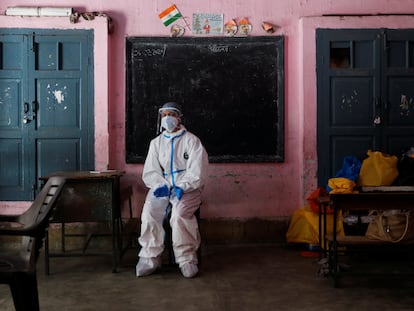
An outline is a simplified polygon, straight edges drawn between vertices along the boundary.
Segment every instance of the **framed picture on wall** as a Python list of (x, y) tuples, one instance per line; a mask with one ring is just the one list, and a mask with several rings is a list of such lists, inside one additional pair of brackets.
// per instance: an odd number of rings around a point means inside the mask
[(193, 16), (192, 29), (192, 33), (196, 35), (219, 35), (223, 34), (223, 14), (200, 13), (194, 13)]

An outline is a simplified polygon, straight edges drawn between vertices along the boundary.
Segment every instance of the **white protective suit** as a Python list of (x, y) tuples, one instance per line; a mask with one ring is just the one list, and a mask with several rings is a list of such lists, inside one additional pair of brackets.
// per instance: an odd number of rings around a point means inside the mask
[[(147, 157), (145, 161), (142, 178), (146, 186), (150, 188), (146, 198), (141, 217), (141, 234), (139, 240), (141, 246), (140, 257), (152, 258), (160, 256), (164, 249), (164, 231), (162, 223), (169, 201), (172, 205), (171, 221), (173, 246), (176, 262), (181, 266), (185, 263), (189, 262), (197, 264), (197, 257), (196, 252), (200, 244), (200, 236), (197, 221), (194, 214), (201, 204), (201, 194), (207, 174), (208, 164), (208, 155), (199, 138), (188, 132), (182, 124), (180, 130), (173, 133), (163, 132), (151, 141)], [(185, 192), (179, 201), (174, 192), (168, 197), (155, 197), (154, 190), (166, 184), (170, 189), (175, 186), (180, 187)]]

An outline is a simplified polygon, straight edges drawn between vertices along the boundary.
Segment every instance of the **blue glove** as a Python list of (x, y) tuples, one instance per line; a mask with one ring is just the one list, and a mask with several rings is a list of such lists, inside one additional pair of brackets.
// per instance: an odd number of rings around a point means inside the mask
[(175, 188), (174, 186), (174, 191), (176, 196), (178, 199), (179, 201), (182, 197), (184, 192), (182, 188), (176, 186)]
[(166, 185), (164, 185), (160, 187), (155, 190), (154, 193), (155, 197), (159, 198), (160, 197), (166, 197), (170, 195), (170, 191), (168, 186)]

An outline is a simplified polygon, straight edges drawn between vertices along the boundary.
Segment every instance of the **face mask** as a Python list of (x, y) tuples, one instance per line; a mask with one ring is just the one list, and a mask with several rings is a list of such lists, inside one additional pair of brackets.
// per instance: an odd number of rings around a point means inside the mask
[(161, 126), (169, 132), (171, 132), (177, 127), (178, 123), (178, 119), (172, 116), (166, 116), (161, 119)]

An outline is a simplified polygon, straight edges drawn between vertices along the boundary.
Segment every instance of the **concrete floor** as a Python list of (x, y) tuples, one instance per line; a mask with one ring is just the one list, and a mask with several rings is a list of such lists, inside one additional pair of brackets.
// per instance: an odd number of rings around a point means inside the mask
[[(199, 276), (193, 279), (184, 279), (176, 266), (164, 266), (162, 270), (154, 275), (142, 278), (135, 278), (136, 250), (127, 251), (118, 273), (111, 273), (111, 261), (109, 257), (76, 257), (51, 259), (51, 275), (44, 275), (43, 258), (39, 258), (38, 277), (41, 310), (76, 311), (136, 310), (151, 311), (201, 310), (215, 311), (304, 310), (308, 311), (335, 310), (414, 310), (414, 282), (405, 280), (380, 282), (371, 278), (344, 278), (344, 285), (340, 288), (333, 288), (329, 278), (318, 275), (318, 258), (303, 257), (303, 248), (272, 245), (230, 245), (225, 246), (204, 246)], [(0, 285), (0, 307), (2, 311), (14, 310), (10, 293), (7, 285)]]

